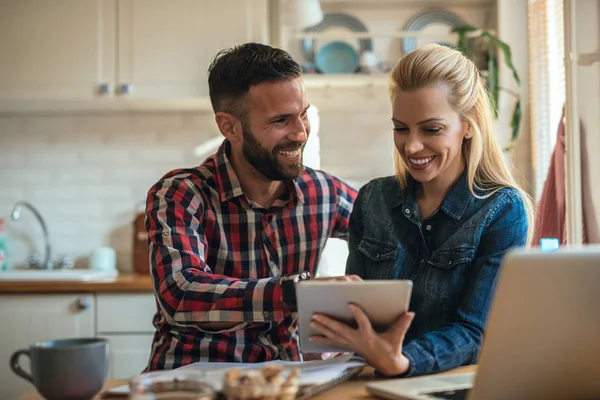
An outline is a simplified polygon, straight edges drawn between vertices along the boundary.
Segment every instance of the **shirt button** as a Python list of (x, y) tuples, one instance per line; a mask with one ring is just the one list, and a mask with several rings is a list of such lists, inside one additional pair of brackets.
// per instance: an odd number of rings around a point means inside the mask
[(170, 236), (171, 231), (169, 230), (171, 229), (165, 229), (163, 232), (163, 236), (166, 237)]
[(432, 227), (432, 226), (428, 224), (427, 226), (426, 224), (426, 229), (427, 231), (431, 231)]
[(265, 311), (263, 313), (263, 317), (266, 318), (268, 318), (270, 314), (269, 312)]

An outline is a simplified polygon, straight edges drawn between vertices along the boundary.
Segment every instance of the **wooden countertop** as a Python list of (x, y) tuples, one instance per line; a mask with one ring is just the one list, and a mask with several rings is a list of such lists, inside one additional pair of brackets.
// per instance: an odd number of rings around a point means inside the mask
[[(374, 378), (372, 368), (366, 368), (362, 373), (350, 381), (344, 382), (328, 391), (312, 398), (312, 400), (358, 400), (377, 399), (368, 393), (365, 386), (367, 382), (377, 379), (384, 379), (382, 378)], [(32, 390), (22, 396), (17, 400), (43, 400), (36, 390)], [(442, 375), (476, 371), (476, 365), (458, 368), (444, 373)], [(120, 386), (127, 384), (127, 380), (121, 379), (119, 380), (111, 380), (106, 383), (104, 390)], [(107, 399), (122, 399), (125, 397), (103, 396), (100, 394), (94, 398), (94, 400)]]
[(153, 290), (150, 276), (132, 273), (121, 273), (113, 280), (80, 282), (76, 281), (22, 281), (0, 282), (0, 293), (51, 293), (94, 292), (150, 292)]

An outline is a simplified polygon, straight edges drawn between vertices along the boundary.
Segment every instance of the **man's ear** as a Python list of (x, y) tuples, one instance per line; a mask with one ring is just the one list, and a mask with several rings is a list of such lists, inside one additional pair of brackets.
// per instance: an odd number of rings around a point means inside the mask
[(239, 120), (231, 114), (224, 112), (219, 111), (215, 115), (215, 121), (220, 131), (225, 138), (230, 142), (242, 141), (241, 132), (241, 124)]

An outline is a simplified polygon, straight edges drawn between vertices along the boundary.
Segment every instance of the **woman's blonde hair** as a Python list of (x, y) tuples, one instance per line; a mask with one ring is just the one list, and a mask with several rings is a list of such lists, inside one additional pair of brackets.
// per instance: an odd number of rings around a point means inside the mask
[[(473, 195), (480, 198), (490, 196), (497, 191), (505, 187), (511, 187), (518, 191), (522, 197), (527, 211), (529, 220), (528, 241), (532, 236), (534, 228), (534, 208), (530, 197), (516, 182), (505, 160), (500, 146), (494, 133), (494, 120), (492, 106), (488, 91), (474, 63), (460, 52), (438, 44), (428, 44), (410, 52), (403, 56), (391, 72), (390, 87), (390, 98), (395, 90), (410, 91), (438, 85), (447, 89), (449, 103), (453, 108), (469, 126), (472, 131), (471, 138), (464, 141), (462, 152), (466, 162), (468, 187)], [(395, 146), (394, 149), (394, 169), (401, 186), (405, 187), (407, 183), (408, 169)]]

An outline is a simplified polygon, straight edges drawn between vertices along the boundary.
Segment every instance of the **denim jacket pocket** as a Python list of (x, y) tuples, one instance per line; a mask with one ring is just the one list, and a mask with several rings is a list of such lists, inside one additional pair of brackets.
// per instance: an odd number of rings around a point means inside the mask
[(468, 268), (473, 261), (475, 256), (475, 247), (465, 246), (463, 247), (452, 247), (439, 249), (431, 253), (428, 262), (428, 267), (425, 287), (425, 291), (432, 299), (444, 302), (450, 301), (461, 292), (465, 282)]
[(381, 241), (367, 237), (363, 237), (358, 245), (358, 250), (366, 257), (368, 265), (365, 266), (366, 274), (366, 279), (384, 279), (388, 278), (390, 270), (396, 259), (398, 247), (391, 243)]

